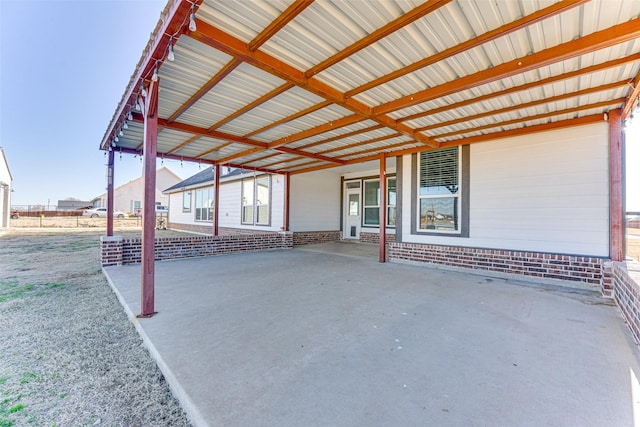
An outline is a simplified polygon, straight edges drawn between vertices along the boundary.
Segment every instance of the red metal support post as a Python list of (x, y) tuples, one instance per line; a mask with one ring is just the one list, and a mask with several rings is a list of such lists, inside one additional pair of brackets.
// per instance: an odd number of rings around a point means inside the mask
[(219, 233), (219, 198), (220, 176), (220, 165), (215, 163), (214, 170), (215, 178), (214, 185), (214, 206), (213, 229), (213, 235), (218, 237)]
[(144, 124), (144, 183), (142, 237), (142, 253), (141, 302), (141, 312), (137, 317), (150, 317), (157, 313), (154, 310), (155, 255), (155, 228), (156, 224), (155, 207), (156, 170), (158, 119), (157, 111), (158, 103), (158, 82), (151, 82), (147, 96), (144, 100), (145, 119)]
[(289, 231), (289, 223), (290, 201), (290, 173), (286, 172), (284, 176), (284, 210), (283, 227), (283, 231)]
[(106, 236), (113, 236), (113, 223), (114, 201), (114, 153), (111, 147), (108, 153), (107, 176), (107, 217)]
[(620, 110), (612, 110), (608, 112), (609, 122), (609, 169), (610, 177), (609, 181), (610, 193), (610, 257), (612, 261), (622, 261), (624, 258), (624, 238), (623, 185), (623, 164), (621, 118), (621, 114)]
[(380, 153), (380, 186), (379, 227), (379, 262), (383, 263), (386, 262), (386, 231), (387, 201), (386, 163), (386, 153)]

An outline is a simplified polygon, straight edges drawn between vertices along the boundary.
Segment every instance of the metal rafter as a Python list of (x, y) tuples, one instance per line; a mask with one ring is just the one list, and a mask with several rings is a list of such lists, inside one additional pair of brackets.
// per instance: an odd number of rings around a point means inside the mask
[(632, 114), (636, 107), (639, 101), (640, 91), (640, 70), (631, 84), (631, 89), (629, 93), (626, 98), (625, 102), (621, 110), (620, 119), (624, 120)]
[(351, 137), (383, 128), (383, 126), (378, 124), (367, 128), (355, 130), (347, 133), (338, 135), (318, 141), (300, 146), (296, 148), (303, 149), (309, 148), (311, 147), (326, 144), (334, 141), (343, 139)]
[(397, 119), (399, 121), (408, 121), (440, 113), (446, 111), (453, 110), (480, 102), (514, 93), (519, 92), (546, 85), (571, 78), (581, 76), (626, 64), (631, 62), (640, 60), (640, 53), (638, 53), (618, 59), (613, 60), (561, 74), (499, 91), (493, 92), (455, 103), (449, 104), (433, 109), (414, 114)]
[(368, 35), (360, 39), (351, 45), (314, 66), (305, 72), (305, 77), (309, 77), (313, 76), (378, 41), (392, 34), (413, 22), (449, 3), (452, 0), (432, 0), (426, 2), (410, 11), (404, 14)]
[(243, 136), (250, 137), (259, 134), (267, 130), (283, 124), (297, 119), (304, 116), (312, 113), (333, 104), (331, 101), (324, 101), (319, 103), (300, 111), (264, 126)]
[(511, 120), (494, 123), (482, 126), (475, 126), (471, 128), (435, 135), (434, 138), (440, 139), (443, 138), (460, 135), (483, 130), (507, 126), (533, 120), (538, 120), (550, 117), (566, 114), (570, 114), (579, 111), (603, 107), (620, 104), (624, 102), (624, 98), (618, 98), (620, 99), (609, 100), (592, 104), (582, 105), (562, 110), (554, 111), (532, 116), (526, 116)]
[(248, 51), (256, 51), (260, 46), (266, 42), (281, 29), (308, 7), (308, 6), (312, 4), (314, 0), (296, 0), (277, 18), (273, 21), (257, 36), (248, 44)]
[(226, 117), (216, 123), (209, 128), (209, 130), (214, 130), (218, 128), (228, 122), (244, 114), (266, 102), (286, 91), (293, 87), (294, 85), (290, 83), (285, 83), (262, 96)]
[(242, 63), (240, 60), (233, 59), (220, 70), (203, 86), (172, 114), (166, 121), (170, 123), (174, 121), (210, 91)]
[(395, 100), (373, 108), (373, 115), (385, 114), (413, 106), (428, 101), (485, 84), (493, 82), (558, 62), (597, 51), (601, 49), (632, 40), (640, 37), (640, 18), (636, 18), (626, 22), (545, 50), (498, 65), (492, 68), (475, 73)]
[[(398, 133), (393, 133), (395, 134), (386, 135), (379, 137), (359, 142), (332, 148), (327, 150), (319, 151), (318, 154), (325, 154), (338, 151), (342, 151), (350, 148), (359, 147), (390, 139), (402, 136), (402, 134)], [(415, 143), (415, 141), (407, 141), (411, 143)], [(346, 157), (351, 154), (345, 154)]]
[[(441, 143), (442, 148), (464, 145), (511, 137), (515, 137), (533, 133), (544, 132), (552, 130), (578, 126), (601, 122), (603, 118), (601, 114), (595, 114), (578, 118), (548, 123), (494, 133), (487, 134)], [(386, 157), (395, 157), (419, 153), (425, 151), (431, 151), (428, 147), (421, 146), (415, 148), (386, 152)], [(306, 173), (331, 168), (335, 165), (323, 165), (291, 171), (290, 175)], [(345, 161), (345, 165), (349, 165), (376, 160), (379, 158), (379, 154), (376, 154), (368, 156)]]
[(568, 99), (589, 94), (621, 87), (627, 84), (626, 80), (567, 93), (551, 97), (532, 101), (507, 107), (500, 109), (487, 111), (473, 115), (467, 116), (457, 119), (444, 122), (439, 122), (428, 126), (417, 128), (421, 131), (424, 131), (446, 127), (487, 117), (524, 109), (542, 104)]
[(350, 97), (418, 70), (450, 57), (456, 55), (513, 32), (540, 21), (556, 15), (591, 0), (565, 0), (504, 25), (467, 41), (432, 55), (408, 66), (373, 80), (352, 90), (346, 92), (345, 96)]
[(313, 93), (354, 112), (356, 115), (360, 116), (360, 120), (371, 119), (419, 141), (429, 146), (438, 146), (427, 137), (383, 114), (372, 114), (372, 110), (369, 106), (354, 99), (345, 99), (344, 93), (317, 79), (305, 77), (303, 72), (288, 64), (270, 55), (259, 50), (253, 52), (249, 50), (246, 43), (205, 22), (197, 20), (197, 30), (188, 36), (211, 47), (219, 50), (284, 80), (288, 81)]

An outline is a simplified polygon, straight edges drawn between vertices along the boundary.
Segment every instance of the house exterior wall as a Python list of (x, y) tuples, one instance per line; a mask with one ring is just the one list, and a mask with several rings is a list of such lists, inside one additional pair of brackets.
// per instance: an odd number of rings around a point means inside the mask
[(608, 257), (609, 249), (608, 124), (602, 123), (470, 145), (470, 165), (469, 238), (461, 237), (422, 235), (411, 229), (412, 207), (411, 179), (418, 179), (412, 175), (412, 157), (403, 157), (402, 216), (402, 242), (540, 252)]
[(4, 150), (0, 146), (0, 230), (10, 227), (11, 186), (12, 182), (12, 177), (9, 170), (8, 163), (5, 156)]
[[(120, 186), (114, 189), (114, 210), (120, 211), (134, 215), (134, 201), (143, 201), (144, 189), (144, 178), (141, 177)], [(163, 194), (162, 190), (167, 188), (180, 182), (180, 178), (172, 172), (166, 168), (157, 169), (155, 197), (156, 204), (166, 205), (170, 202), (168, 195)], [(98, 201), (94, 202), (94, 207), (107, 207), (106, 193), (98, 197)]]
[[(280, 175), (272, 175), (270, 183), (270, 220), (269, 225), (242, 224), (241, 218), (242, 206), (242, 180), (254, 178), (252, 173), (229, 181), (223, 181), (220, 185), (219, 228), (229, 233), (232, 228), (240, 233), (244, 232), (277, 232), (282, 230), (284, 222), (284, 177)], [(181, 191), (169, 194), (169, 220), (171, 228), (208, 233), (212, 233), (213, 221), (201, 221), (195, 219), (195, 193), (197, 189), (212, 187), (214, 182), (208, 182), (196, 187), (188, 189), (192, 193), (191, 202), (191, 208), (189, 212), (183, 212), (183, 192)]]
[(294, 175), (290, 177), (290, 228), (294, 233), (315, 231), (319, 232), (340, 230), (341, 216), (340, 208), (341, 204), (341, 179), (338, 173), (330, 171), (317, 171), (304, 174)]

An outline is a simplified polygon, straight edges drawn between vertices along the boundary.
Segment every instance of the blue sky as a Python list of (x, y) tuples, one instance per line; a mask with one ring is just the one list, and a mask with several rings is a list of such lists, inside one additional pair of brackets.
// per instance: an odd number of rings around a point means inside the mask
[[(165, 0), (136, 0), (16, 1), (0, 0), (0, 145), (4, 148), (13, 178), (12, 204), (56, 204), (57, 200), (72, 197), (89, 200), (105, 191), (106, 159), (98, 148), (110, 120), (165, 5)], [(116, 157), (115, 184), (120, 185), (142, 175), (142, 163), (131, 156)], [(185, 179), (198, 171), (198, 165), (165, 160), (163, 164)]]
[[(105, 191), (106, 159), (98, 147), (118, 103), (165, 5), (166, 0), (86, 0), (64, 1), (0, 0), (0, 145), (4, 148), (14, 180), (13, 205), (40, 204), (54, 206), (59, 199), (70, 197), (89, 200)], [(627, 210), (640, 212), (640, 116), (627, 133)], [(121, 160), (116, 156), (115, 184), (120, 185), (141, 176), (142, 166), (139, 159), (124, 155)], [(167, 160), (163, 163), (183, 179), (199, 171), (198, 165)]]

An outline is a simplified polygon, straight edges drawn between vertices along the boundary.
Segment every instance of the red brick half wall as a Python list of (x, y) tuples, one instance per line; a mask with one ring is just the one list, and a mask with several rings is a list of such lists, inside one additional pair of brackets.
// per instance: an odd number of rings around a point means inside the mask
[(636, 262), (614, 262), (612, 265), (612, 273), (613, 295), (614, 299), (620, 310), (636, 342), (640, 344), (640, 263)]
[[(231, 253), (261, 251), (279, 249), (291, 249), (293, 245), (293, 237), (291, 232), (282, 232), (280, 233), (265, 233), (250, 235), (201, 236), (174, 237), (158, 238), (155, 243), (155, 260), (164, 260), (217, 255)], [(119, 265), (139, 263), (141, 259), (142, 242), (140, 238), (124, 238), (116, 236), (111, 238), (104, 236), (101, 242), (102, 266)]]
[(601, 292), (606, 296), (611, 296), (609, 260), (604, 258), (544, 253), (535, 253), (516, 251), (405, 243), (389, 243), (389, 260), (397, 262), (422, 263), (435, 267), (458, 270), (480, 270), (491, 276), (512, 278), (522, 280), (556, 284)]

